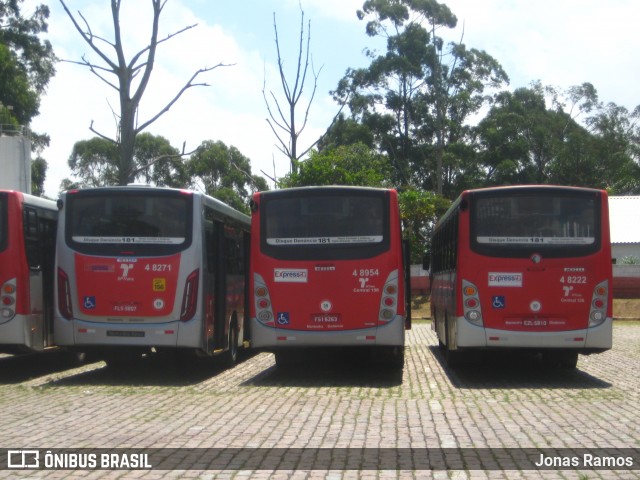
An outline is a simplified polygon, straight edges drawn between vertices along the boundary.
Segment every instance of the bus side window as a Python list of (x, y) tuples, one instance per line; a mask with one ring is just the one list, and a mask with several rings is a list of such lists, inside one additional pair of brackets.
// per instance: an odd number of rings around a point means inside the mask
[(242, 243), (243, 239), (241, 230), (225, 229), (225, 252), (227, 263), (227, 274), (241, 274), (244, 272), (243, 257), (242, 253), (243, 249)]
[(41, 267), (41, 253), (39, 237), (39, 228), (38, 215), (36, 210), (32, 208), (26, 207), (23, 212), (23, 223), (25, 247), (26, 256), (29, 268), (33, 270), (39, 270)]
[(204, 221), (205, 243), (206, 264), (208, 273), (214, 273), (216, 256), (216, 248), (217, 242), (214, 233), (214, 213), (211, 208), (205, 207)]

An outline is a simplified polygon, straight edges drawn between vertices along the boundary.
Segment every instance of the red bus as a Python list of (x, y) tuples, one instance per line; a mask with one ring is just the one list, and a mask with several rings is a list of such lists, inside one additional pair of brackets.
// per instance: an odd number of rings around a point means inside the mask
[(41, 351), (53, 345), (52, 328), (54, 263), (56, 230), (58, 211), (55, 202), (15, 191), (7, 190), (0, 190), (0, 351), (7, 353), (16, 353), (34, 351)]
[(246, 308), (245, 281), (248, 271), (248, 262), (250, 218), (221, 202), (199, 192), (143, 186), (127, 186), (74, 190), (62, 194), (59, 203), (61, 210), (58, 232), (56, 263), (57, 276), (56, 289), (57, 306), (54, 321), (56, 343), (101, 355), (113, 366), (125, 365), (145, 352), (166, 350), (196, 353), (203, 356), (225, 354), (229, 363), (235, 362), (239, 346), (244, 345)]
[(448, 363), (455, 365), (466, 349), (524, 349), (540, 352), (547, 363), (570, 368), (577, 366), (578, 354), (601, 353), (612, 347), (612, 274), (607, 195), (605, 191), (583, 188), (552, 186), (511, 186), (464, 191), (435, 226), (431, 244), (430, 259), (432, 283), (431, 303), (432, 325)]
[(251, 342), (254, 347), (274, 352), (278, 366), (288, 365), (308, 347), (370, 347), (386, 365), (401, 369), (404, 363), (405, 329), (410, 328), (408, 266), (405, 261), (407, 250), (402, 240), (397, 194), (396, 190), (351, 187), (305, 187), (255, 193), (252, 201), (251, 302)]

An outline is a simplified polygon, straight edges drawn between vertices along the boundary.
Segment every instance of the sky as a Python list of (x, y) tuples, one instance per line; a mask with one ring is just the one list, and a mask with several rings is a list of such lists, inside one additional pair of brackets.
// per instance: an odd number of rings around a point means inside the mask
[[(306, 24), (311, 21), (310, 49), (314, 67), (319, 74), (317, 90), (310, 109), (308, 122), (299, 142), (304, 149), (325, 132), (339, 108), (329, 95), (349, 68), (364, 68), (370, 63), (362, 50), (373, 47), (384, 53), (385, 43), (365, 35), (365, 23), (355, 15), (364, 0), (168, 0), (160, 18), (160, 38), (193, 24), (198, 25), (159, 45), (155, 66), (139, 112), (139, 123), (143, 123), (163, 108), (198, 69), (225, 64), (197, 77), (210, 86), (189, 88), (169, 111), (144, 131), (167, 138), (175, 148), (191, 152), (205, 140), (222, 141), (250, 159), (253, 173), (281, 177), (288, 172), (289, 160), (276, 148), (277, 139), (266, 121), (268, 114), (262, 92), (263, 88), (283, 101), (277, 62), (274, 29), (275, 16), (287, 80), (294, 82), (302, 7)], [(509, 90), (525, 86), (536, 80), (564, 89), (587, 81), (594, 85), (602, 102), (613, 102), (631, 110), (640, 104), (640, 37), (635, 33), (640, 15), (640, 2), (629, 0), (449, 0), (444, 2), (458, 18), (458, 27), (438, 33), (448, 41), (462, 41), (470, 48), (483, 49), (499, 62), (510, 78)], [(110, 138), (116, 137), (117, 92), (84, 67), (70, 62), (60, 62), (41, 101), (40, 114), (31, 123), (33, 131), (50, 134), (52, 144), (41, 153), (48, 163), (45, 195), (56, 199), (62, 179), (72, 177), (67, 163), (75, 142), (94, 137), (89, 125)], [(92, 60), (97, 59), (78, 34), (58, 0), (27, 0), (26, 4), (47, 3), (51, 10), (47, 37), (59, 59), (78, 61), (83, 55)], [(146, 46), (150, 35), (151, 1), (123, 1), (121, 17), (125, 52), (128, 59)], [(109, 0), (65, 0), (72, 13), (81, 12), (94, 33), (106, 39), (114, 39)], [(308, 78), (298, 112), (300, 120), (310, 97), (313, 78)]]

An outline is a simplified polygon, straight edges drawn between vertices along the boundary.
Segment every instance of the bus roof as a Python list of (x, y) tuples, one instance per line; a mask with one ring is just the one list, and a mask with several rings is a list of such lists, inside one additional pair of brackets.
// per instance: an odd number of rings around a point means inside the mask
[(12, 190), (0, 189), (0, 192), (15, 196), (20, 196), (25, 204), (39, 207), (50, 210), (57, 210), (56, 201), (36, 196), (29, 194), (16, 190)]
[(245, 225), (250, 225), (250, 216), (236, 210), (222, 201), (201, 192), (185, 189), (152, 186), (144, 184), (131, 184), (126, 186), (111, 186), (69, 190), (63, 193), (68, 195), (72, 195), (78, 193), (85, 195), (92, 193), (96, 193), (101, 194), (109, 192), (138, 192), (142, 193), (163, 192), (174, 192), (177, 194), (183, 194), (191, 195), (202, 198), (202, 202), (225, 216)]
[(286, 188), (277, 190), (257, 192), (258, 195), (262, 196), (266, 195), (271, 196), (288, 195), (296, 193), (313, 193), (321, 191), (342, 191), (349, 192), (347, 191), (356, 192), (384, 192), (395, 191), (394, 189), (370, 187), (358, 186), (336, 185), (328, 185), (326, 186), (309, 186)]

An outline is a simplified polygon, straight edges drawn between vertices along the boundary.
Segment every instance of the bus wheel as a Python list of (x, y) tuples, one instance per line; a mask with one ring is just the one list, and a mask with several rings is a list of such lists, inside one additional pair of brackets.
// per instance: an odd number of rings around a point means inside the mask
[(238, 356), (238, 332), (236, 328), (235, 323), (232, 323), (230, 327), (229, 334), (229, 345), (227, 350), (224, 355), (224, 363), (228, 368), (232, 367), (236, 364)]

